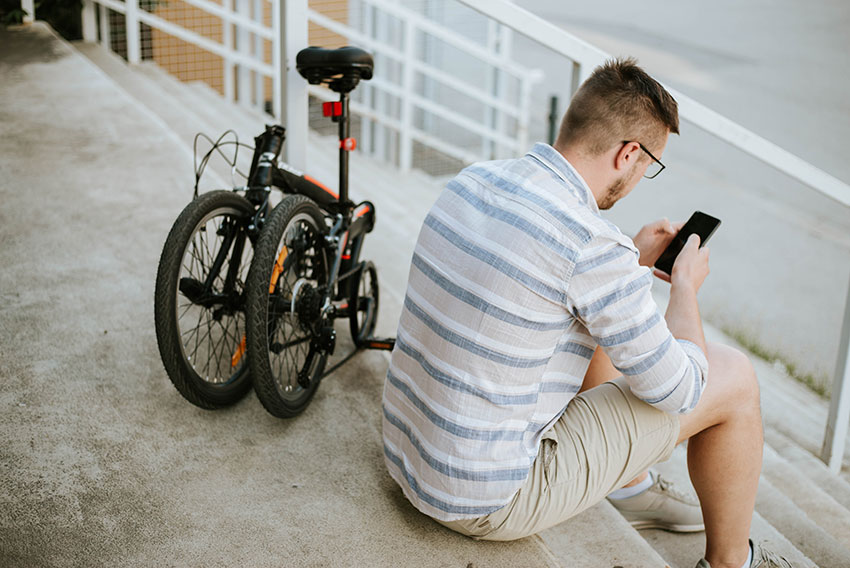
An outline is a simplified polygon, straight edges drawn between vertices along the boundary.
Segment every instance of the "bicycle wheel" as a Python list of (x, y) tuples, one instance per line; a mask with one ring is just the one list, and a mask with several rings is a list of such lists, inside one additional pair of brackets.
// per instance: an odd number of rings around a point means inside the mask
[(253, 250), (245, 228), (255, 209), (246, 199), (230, 191), (219, 190), (204, 194), (192, 201), (180, 214), (167, 237), (159, 262), (154, 299), (156, 337), (163, 363), (170, 380), (185, 399), (201, 408), (214, 409), (233, 404), (242, 398), (251, 387), (249, 370), (245, 349), (244, 283)]
[(362, 347), (365, 343), (366, 339), (373, 335), (377, 319), (379, 303), (379, 293), (377, 271), (372, 261), (366, 261), (361, 264), (361, 268), (352, 278), (349, 301), (349, 325), (352, 338), (357, 347)]
[(283, 418), (295, 416), (304, 410), (314, 396), (328, 356), (317, 345), (325, 326), (321, 313), (321, 301), (327, 286), (328, 270), (323, 239), (327, 229), (324, 218), (316, 203), (300, 194), (284, 198), (269, 216), (256, 246), (254, 260), (247, 280), (247, 304), (248, 350), (255, 391), (262, 404), (272, 415)]

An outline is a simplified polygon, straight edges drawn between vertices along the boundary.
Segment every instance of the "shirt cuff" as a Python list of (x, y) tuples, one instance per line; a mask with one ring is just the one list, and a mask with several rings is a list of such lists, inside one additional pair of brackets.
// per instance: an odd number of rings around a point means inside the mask
[(701, 348), (691, 341), (683, 339), (677, 339), (678, 343), (682, 346), (685, 351), (687, 356), (698, 366), (702, 376), (702, 384), (704, 385), (708, 372), (708, 362), (706, 356)]

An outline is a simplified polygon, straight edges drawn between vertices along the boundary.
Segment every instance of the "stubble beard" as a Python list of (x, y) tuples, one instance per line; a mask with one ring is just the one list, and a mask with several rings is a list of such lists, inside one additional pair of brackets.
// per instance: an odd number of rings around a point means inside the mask
[(614, 204), (622, 197), (625, 192), (627, 181), (626, 176), (622, 176), (611, 184), (603, 198), (598, 205), (600, 210), (607, 210), (613, 207)]

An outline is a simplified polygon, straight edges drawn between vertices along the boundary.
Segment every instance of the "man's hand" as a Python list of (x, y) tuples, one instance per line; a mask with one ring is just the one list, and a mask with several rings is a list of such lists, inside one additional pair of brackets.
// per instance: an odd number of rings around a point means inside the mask
[[(697, 292), (709, 273), (709, 252), (707, 247), (699, 248), (700, 238), (697, 234), (691, 234), (675, 261), (672, 270), (672, 274), (664, 279), (671, 282), (670, 299), (665, 316), (670, 331), (676, 339), (685, 339), (694, 343), (706, 353), (706, 345), (700, 317), (697, 296)], [(656, 270), (656, 275), (663, 274)]]
[(691, 234), (682, 250), (677, 257), (673, 265), (672, 274), (669, 279), (673, 286), (691, 286), (694, 292), (698, 291), (709, 273), (709, 247), (700, 247), (700, 237), (695, 234)]
[(642, 228), (632, 240), (640, 253), (639, 264), (643, 266), (652, 267), (674, 237), (684, 224), (683, 222), (672, 224), (666, 218), (646, 225)]

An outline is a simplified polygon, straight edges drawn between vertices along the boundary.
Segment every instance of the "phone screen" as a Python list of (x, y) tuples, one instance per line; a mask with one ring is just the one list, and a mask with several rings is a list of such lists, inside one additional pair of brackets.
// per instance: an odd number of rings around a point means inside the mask
[(684, 246), (689, 236), (695, 233), (700, 236), (700, 248), (706, 243), (721, 223), (719, 219), (698, 211), (696, 211), (677, 234), (656, 262), (655, 267), (670, 275), (676, 258)]

